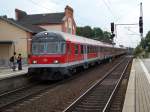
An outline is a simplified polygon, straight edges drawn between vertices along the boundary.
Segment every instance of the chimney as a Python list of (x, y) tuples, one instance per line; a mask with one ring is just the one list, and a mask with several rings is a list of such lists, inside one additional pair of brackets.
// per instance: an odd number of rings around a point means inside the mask
[(68, 16), (73, 17), (73, 9), (69, 6), (67, 5), (65, 8), (65, 15)]
[(28, 14), (24, 11), (17, 9), (15, 9), (15, 12), (16, 20), (20, 20), (21, 19)]

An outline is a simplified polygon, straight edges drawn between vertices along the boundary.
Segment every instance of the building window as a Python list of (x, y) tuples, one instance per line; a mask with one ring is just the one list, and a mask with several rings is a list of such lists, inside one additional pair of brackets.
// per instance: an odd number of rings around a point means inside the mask
[(72, 33), (71, 30), (71, 28), (68, 28), (68, 33)]
[(70, 18), (68, 18), (68, 26), (67, 30), (69, 31), (66, 32), (71, 33), (72, 33), (72, 19)]

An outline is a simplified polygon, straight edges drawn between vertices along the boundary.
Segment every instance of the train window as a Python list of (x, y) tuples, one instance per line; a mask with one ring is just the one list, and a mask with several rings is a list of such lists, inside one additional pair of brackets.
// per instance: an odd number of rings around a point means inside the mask
[(87, 46), (87, 51), (89, 54), (90, 49), (89, 51), (89, 46)]
[(75, 54), (78, 54), (78, 45), (75, 45)]
[(84, 47), (85, 46), (81, 45), (81, 54), (85, 53), (84, 52)]
[(95, 50), (96, 54), (98, 52), (97, 47), (96, 45)]
[(99, 47), (98, 51), (101, 52), (101, 47)]
[(65, 53), (66, 46), (65, 42), (32, 42), (32, 54), (56, 54), (56, 53), (60, 54)]
[(65, 43), (63, 42), (47, 42), (47, 52), (48, 54), (59, 53), (65, 53)]
[(55, 42), (48, 42), (47, 45), (47, 49), (48, 53), (55, 53), (59, 51), (60, 53), (59, 45)]
[(101, 52), (105, 51), (104, 50), (102, 46), (101, 48)]
[(93, 47), (91, 45), (91, 49), (90, 52), (93, 53)]
[(96, 47), (94, 47), (94, 53), (96, 53)]
[(89, 46), (87, 46), (87, 53), (89, 53)]
[(43, 54), (45, 50), (45, 46), (44, 42), (33, 42), (32, 45), (32, 54)]
[[(60, 53), (65, 53), (66, 45), (67, 44), (63, 42), (59, 45), (61, 46), (60, 49), (61, 47)], [(70, 48), (70, 47), (69, 46), (69, 48)]]
[(91, 51), (91, 47), (89, 45), (88, 47), (88, 53), (92, 52)]

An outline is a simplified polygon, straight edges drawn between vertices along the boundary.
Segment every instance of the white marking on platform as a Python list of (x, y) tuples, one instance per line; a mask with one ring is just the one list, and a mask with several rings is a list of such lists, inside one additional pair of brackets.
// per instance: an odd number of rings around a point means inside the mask
[(150, 75), (142, 60), (140, 58), (139, 60), (141, 65), (144, 71), (150, 85)]

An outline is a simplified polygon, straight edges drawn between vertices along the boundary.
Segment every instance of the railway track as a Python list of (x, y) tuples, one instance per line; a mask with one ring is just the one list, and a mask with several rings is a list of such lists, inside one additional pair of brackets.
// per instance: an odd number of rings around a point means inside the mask
[[(57, 86), (61, 84), (68, 83), (68, 81), (75, 79), (75, 78), (80, 76), (81, 75), (76, 75), (68, 79), (63, 80), (63, 81), (47, 84), (39, 83), (24, 87), (18, 89), (5, 93), (1, 94), (0, 97), (0, 112), (2, 112), (15, 106), (18, 104), (28, 100), (38, 95), (51, 89), (56, 87)], [(90, 71), (91, 70), (86, 70), (86, 72)]]
[(68, 107), (62, 112), (105, 112), (109, 110), (111, 103), (113, 100), (114, 96), (117, 91), (124, 76), (126, 70), (130, 61), (130, 59), (128, 56), (127, 58), (112, 68), (109, 72), (104, 75), (104, 77), (99, 80), (90, 88), (82, 95)]
[(119, 88), (117, 92), (114, 97), (114, 100), (113, 100), (109, 109), (109, 112), (122, 112), (124, 101), (127, 88), (128, 84), (129, 76), (130, 76), (130, 72), (132, 64), (132, 60), (129, 64), (129, 65), (126, 71), (125, 76), (124, 76)]
[(4, 110), (13, 105), (15, 105), (15, 104), (25, 100), (26, 99), (27, 99), (35, 95), (42, 93), (43, 91), (47, 91), (46, 90), (54, 87), (58, 85), (56, 84), (49, 85), (43, 84), (42, 84), (39, 82), (35, 83), (34, 82), (31, 86), (31, 84), (27, 86), (19, 88), (15, 90), (4, 93), (0, 95), (0, 112)]
[(33, 81), (35, 82), (28, 85), (21, 87), (11, 91), (4, 92), (0, 94), (0, 112), (2, 112), (20, 103), (22, 103), (22, 102), (34, 97), (37, 95), (39, 95), (41, 93), (45, 92), (50, 89), (54, 88), (59, 85), (62, 84), (66, 83), (71, 80), (72, 80), (77, 77), (79, 77), (78, 75), (74, 75), (76, 76), (72, 76), (71, 78), (66, 79), (62, 81), (49, 83), (49, 82), (47, 83), (39, 81), (37, 82)]

